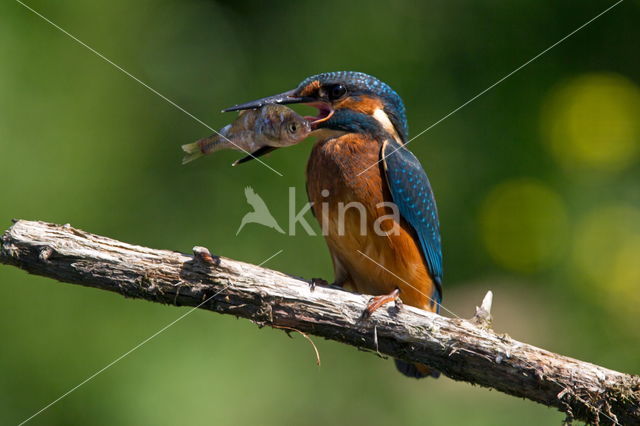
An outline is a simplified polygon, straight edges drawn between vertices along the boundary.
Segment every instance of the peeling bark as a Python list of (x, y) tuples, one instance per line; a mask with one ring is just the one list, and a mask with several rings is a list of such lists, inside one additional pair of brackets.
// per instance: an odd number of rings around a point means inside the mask
[(622, 373), (544, 350), (495, 333), (490, 328), (491, 295), (487, 295), (473, 320), (452, 319), (407, 306), (399, 310), (392, 306), (381, 309), (364, 321), (361, 316), (369, 297), (327, 286), (310, 287), (311, 282), (261, 267), (218, 256), (208, 258), (201, 248), (192, 255), (137, 246), (85, 232), (70, 226), (19, 220), (4, 233), (0, 250), (0, 262), (19, 267), (31, 273), (70, 283), (116, 292), (128, 297), (177, 306), (192, 306), (249, 319), (258, 324), (284, 329), (293, 329), (408, 361), (428, 364), (452, 379), (476, 384), (557, 408), (566, 413), (569, 420), (577, 419), (596, 424), (640, 424), (640, 377)]

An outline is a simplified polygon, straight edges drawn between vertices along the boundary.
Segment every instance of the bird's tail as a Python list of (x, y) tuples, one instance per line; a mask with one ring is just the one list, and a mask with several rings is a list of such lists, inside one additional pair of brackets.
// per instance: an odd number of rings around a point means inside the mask
[(204, 154), (201, 147), (200, 141), (196, 141), (196, 142), (185, 144), (181, 146), (182, 150), (186, 153), (182, 160), (183, 165), (195, 160), (203, 156)]
[(395, 359), (395, 364), (397, 369), (404, 375), (408, 377), (419, 379), (427, 377), (439, 378), (440, 372), (434, 369), (423, 364), (415, 363), (409, 363), (401, 360)]

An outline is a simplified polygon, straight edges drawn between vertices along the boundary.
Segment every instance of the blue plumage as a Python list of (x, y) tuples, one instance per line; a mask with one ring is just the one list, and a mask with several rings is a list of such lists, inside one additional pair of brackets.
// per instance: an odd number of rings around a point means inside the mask
[[(231, 107), (228, 111), (262, 107), (268, 104), (291, 104), (304, 103), (318, 108), (318, 117), (309, 117), (314, 130), (330, 130), (318, 132), (319, 139), (314, 146), (307, 168), (307, 191), (324, 231), (325, 219), (333, 214), (317, 207), (327, 201), (327, 194), (331, 194), (333, 206), (354, 201), (369, 208), (369, 212), (378, 212), (376, 201), (394, 201), (410, 236), (405, 233), (385, 239), (371, 237), (361, 238), (358, 227), (351, 224), (341, 230), (340, 220), (326, 221), (333, 230), (328, 229), (327, 239), (334, 264), (336, 284), (360, 292), (374, 295), (365, 312), (370, 315), (382, 306), (400, 297), (408, 305), (438, 313), (442, 297), (442, 255), (437, 209), (429, 181), (417, 158), (404, 145), (408, 140), (408, 128), (404, 104), (396, 92), (380, 80), (361, 72), (341, 71), (318, 74), (303, 80), (296, 89)], [(396, 360), (398, 370), (409, 377), (420, 378), (429, 376), (437, 377), (438, 372), (425, 365)], [(382, 266), (389, 274), (381, 273), (370, 261)], [(376, 259), (358, 256), (370, 252)], [(383, 168), (375, 161), (381, 153)]]
[(433, 297), (439, 306), (442, 299), (442, 274), (443, 276), (441, 242), (437, 209), (429, 180), (418, 159), (406, 148), (390, 137), (384, 144), (381, 153), (384, 165), (388, 185), (394, 201), (403, 219), (407, 221), (416, 232), (431, 275), (436, 285), (436, 293)]
[(385, 104), (385, 112), (389, 117), (399, 133), (403, 141), (407, 141), (409, 130), (404, 103), (400, 97), (390, 86), (374, 77), (365, 73), (353, 71), (338, 71), (318, 74), (307, 78), (300, 83), (298, 89), (303, 88), (314, 81), (318, 81), (323, 84), (339, 83), (343, 83), (347, 84), (350, 91), (350, 95), (356, 96), (360, 93), (369, 93), (373, 92), (383, 100)]
[(374, 118), (371, 116), (364, 115), (349, 109), (341, 109), (335, 111), (331, 118), (325, 122), (324, 126), (333, 129), (353, 133), (365, 134), (377, 140), (383, 140), (390, 136), (385, 130), (380, 127), (380, 123)]

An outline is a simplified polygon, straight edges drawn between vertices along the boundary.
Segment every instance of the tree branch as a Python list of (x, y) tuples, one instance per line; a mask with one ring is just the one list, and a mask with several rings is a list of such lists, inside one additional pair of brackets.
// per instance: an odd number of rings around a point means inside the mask
[(490, 328), (491, 295), (487, 296), (473, 321), (447, 318), (411, 307), (381, 309), (364, 321), (361, 316), (369, 297), (321, 285), (311, 291), (310, 282), (257, 266), (217, 256), (208, 261), (201, 251), (196, 256), (132, 245), (65, 226), (19, 220), (4, 233), (0, 253), (0, 262), (17, 266), (29, 272), (66, 282), (120, 293), (125, 296), (178, 306), (191, 306), (250, 319), (258, 324), (284, 329), (293, 329), (409, 361), (428, 364), (452, 379), (466, 381), (557, 408), (566, 413), (569, 419), (578, 419), (597, 424), (640, 424), (640, 378), (560, 355), (494, 333)]

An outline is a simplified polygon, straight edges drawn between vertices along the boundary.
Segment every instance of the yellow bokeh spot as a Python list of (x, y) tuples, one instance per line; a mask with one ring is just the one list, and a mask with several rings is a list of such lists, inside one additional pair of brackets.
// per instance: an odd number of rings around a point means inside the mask
[(594, 302), (602, 304), (628, 318), (636, 318), (640, 311), (640, 209), (628, 206), (609, 206), (595, 211), (586, 216), (579, 224), (575, 244), (575, 263), (583, 280), (579, 281), (580, 285), (585, 285)]
[(564, 202), (559, 195), (550, 188), (541, 183), (531, 179), (519, 179), (503, 183), (494, 188), (483, 203), (480, 214), (480, 222), (481, 236), (487, 250), (496, 263), (506, 268), (519, 272), (530, 273), (551, 265), (563, 252), (567, 241), (568, 223)]
[(562, 164), (571, 168), (580, 168), (608, 172), (620, 170), (632, 164), (637, 158), (640, 147), (640, 89), (631, 81), (620, 75), (603, 73), (584, 75), (576, 78), (552, 92), (544, 107), (542, 125), (543, 134), (555, 158)]

